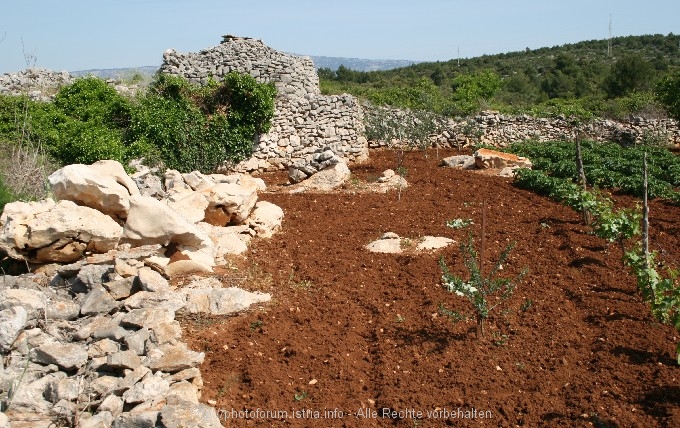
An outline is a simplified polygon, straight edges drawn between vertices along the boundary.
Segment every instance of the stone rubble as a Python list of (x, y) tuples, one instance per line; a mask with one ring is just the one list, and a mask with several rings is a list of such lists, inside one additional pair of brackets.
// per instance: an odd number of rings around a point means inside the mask
[[(16, 276), (3, 276), (0, 285), (0, 390), (5, 418), (12, 427), (54, 426), (105, 427), (152, 426), (221, 426), (214, 408), (199, 403), (202, 385), (199, 367), (205, 354), (189, 349), (183, 339), (178, 314), (230, 315), (246, 310), (252, 305), (269, 301), (271, 295), (224, 286), (216, 277), (190, 276), (193, 271), (212, 273), (212, 267), (225, 261), (228, 254), (242, 252), (253, 237), (270, 237), (280, 229), (284, 212), (274, 204), (257, 200), (257, 193), (265, 188), (263, 181), (239, 174), (233, 175), (166, 172), (162, 193), (144, 194), (119, 164), (106, 161), (91, 165), (71, 165), (52, 174), (50, 181), (59, 200), (7, 204), (0, 219), (0, 253), (30, 264), (38, 264), (33, 273)], [(179, 289), (167, 279), (179, 274), (186, 275), (190, 282)], [(202, 208), (189, 211), (184, 199)]]
[(14, 73), (6, 73), (0, 76), (0, 94), (7, 95), (19, 95), (26, 94), (30, 99), (38, 101), (50, 101), (54, 97), (50, 93), (56, 93), (58, 88), (72, 83), (74, 79), (68, 72), (64, 71), (59, 72), (41, 68), (26, 68), (28, 69)]

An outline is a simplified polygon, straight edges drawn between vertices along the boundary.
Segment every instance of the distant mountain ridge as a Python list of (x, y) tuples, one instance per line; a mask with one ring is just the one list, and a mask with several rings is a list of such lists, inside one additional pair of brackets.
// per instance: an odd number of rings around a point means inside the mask
[[(413, 64), (419, 63), (419, 61), (405, 60), (382, 60), (351, 58), (320, 56), (313, 56), (298, 54), (292, 54), (299, 56), (309, 56), (314, 63), (316, 69), (323, 68), (328, 68), (332, 70), (336, 70), (342, 65), (352, 70), (359, 71), (374, 71), (389, 70), (397, 68), (406, 67)], [(152, 75), (158, 70), (159, 66), (143, 66), (139, 67), (102, 69), (94, 69), (71, 71), (70, 74), (77, 76), (93, 75), (105, 79), (117, 79), (128, 78), (132, 76), (136, 73), (146, 76)]]

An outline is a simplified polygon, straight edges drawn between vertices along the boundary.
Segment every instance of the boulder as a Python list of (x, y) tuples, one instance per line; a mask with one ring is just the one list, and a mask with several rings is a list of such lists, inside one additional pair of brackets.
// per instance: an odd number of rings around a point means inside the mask
[(427, 251), (434, 250), (446, 247), (456, 242), (452, 239), (444, 237), (428, 236), (424, 236), (418, 243), (416, 246), (416, 251)]
[(209, 211), (206, 211), (205, 221), (213, 225), (218, 226), (234, 225), (243, 224), (249, 216), (257, 201), (257, 187), (251, 186), (245, 186), (233, 183), (219, 183), (206, 191), (206, 195), (209, 202)]
[(174, 170), (167, 170), (163, 176), (163, 180), (164, 186), (167, 192), (171, 194), (178, 192), (190, 192), (194, 190), (184, 181), (182, 174), (178, 171)]
[(526, 158), (517, 156), (512, 154), (486, 149), (479, 149), (474, 153), (475, 165), (480, 169), (500, 169), (513, 166), (523, 168), (532, 168), (532, 163)]
[(196, 226), (161, 202), (151, 197), (138, 195), (130, 198), (130, 209), (127, 221), (125, 224), (121, 240), (136, 246), (155, 244), (166, 246), (170, 244), (175, 244), (176, 248), (190, 259), (208, 266), (214, 266), (214, 245), (208, 236)]
[(299, 184), (300, 187), (296, 187), (290, 192), (296, 192), (308, 190), (329, 191), (338, 188), (348, 180), (352, 173), (344, 162), (339, 163), (331, 166), (312, 175)]
[(208, 235), (215, 246), (215, 258), (218, 263), (224, 263), (226, 255), (236, 255), (244, 253), (247, 249), (247, 243), (251, 240), (250, 232), (253, 232), (247, 225), (222, 227), (215, 226), (202, 222), (197, 225)]
[(256, 204), (248, 220), (248, 225), (257, 232), (258, 236), (266, 238), (270, 237), (280, 229), (284, 215), (283, 210), (275, 204), (265, 201), (259, 201)]
[(111, 216), (119, 218), (126, 218), (129, 207), (129, 196), (139, 194), (139, 190), (133, 180), (128, 176), (120, 163), (110, 160), (103, 160), (91, 165), (74, 164), (66, 166), (56, 171), (48, 177), (51, 187), (56, 199), (61, 200), (69, 200), (81, 205), (89, 207)]
[(197, 192), (179, 192), (170, 195), (167, 200), (168, 206), (175, 211), (180, 214), (191, 223), (198, 223), (204, 219), (206, 210), (209, 206), (209, 201), (203, 193)]
[(183, 174), (182, 177), (185, 183), (190, 186), (193, 190), (198, 191), (208, 190), (217, 184), (217, 183), (211, 176), (203, 174), (198, 171), (194, 171), (187, 174)]
[(461, 169), (472, 169), (476, 168), (475, 160), (475, 156), (463, 155), (459, 155), (457, 156), (453, 156), (441, 159), (440, 166), (445, 167)]
[(86, 251), (104, 253), (115, 248), (124, 230), (110, 217), (92, 208), (76, 205), (73, 201), (63, 200), (55, 203), (49, 199), (39, 203), (13, 202), (5, 206), (0, 222), (3, 227), (0, 241), (12, 247), (30, 261), (38, 263), (53, 262), (71, 263), (80, 259)]

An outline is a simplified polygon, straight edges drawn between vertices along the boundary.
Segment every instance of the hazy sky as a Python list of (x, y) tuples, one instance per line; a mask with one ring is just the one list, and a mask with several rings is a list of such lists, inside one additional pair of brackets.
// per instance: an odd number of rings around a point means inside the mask
[(297, 54), (374, 59), (403, 59), (429, 61), (457, 59), (459, 48), (461, 58), (559, 45), (608, 37), (611, 13), (613, 36), (680, 33), (680, 0), (559, 0), (484, 0), (480, 1), (434, 0), (243, 0), (235, 1), (201, 0), (2, 0), (0, 19), (0, 73), (26, 69), (25, 54), (35, 58), (35, 66), (57, 70), (76, 70), (160, 65), (163, 52), (170, 47), (182, 52), (192, 52), (218, 45), (223, 34), (258, 38), (274, 49)]

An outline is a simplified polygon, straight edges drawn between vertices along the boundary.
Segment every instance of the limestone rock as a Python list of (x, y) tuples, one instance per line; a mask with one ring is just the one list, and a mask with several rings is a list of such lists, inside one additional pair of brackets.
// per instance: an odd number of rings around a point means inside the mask
[(370, 243), (365, 246), (366, 249), (371, 252), (382, 253), (392, 253), (397, 254), (403, 252), (402, 245), (400, 237), (396, 234), (391, 232), (387, 232), (379, 239)]
[(28, 312), (21, 306), (16, 306), (0, 311), (0, 352), (4, 353), (9, 351), (16, 338), (26, 325), (28, 320)]
[(159, 371), (172, 373), (200, 365), (204, 359), (204, 353), (195, 352), (187, 348), (186, 344), (180, 343), (178, 344), (163, 344), (149, 351), (147, 355), (143, 360), (143, 364), (155, 371)]
[(265, 238), (270, 237), (280, 229), (284, 215), (283, 210), (275, 204), (265, 201), (258, 201), (248, 220), (248, 224), (257, 232), (258, 236)]
[(182, 290), (186, 297), (186, 305), (183, 309), (190, 313), (209, 313), (215, 315), (224, 315), (238, 312), (246, 309), (253, 304), (266, 302), (270, 300), (271, 296), (267, 293), (251, 292), (234, 287), (226, 288), (221, 288), (221, 285), (215, 281), (209, 278), (196, 280), (185, 287)]
[(103, 286), (99, 285), (94, 287), (85, 297), (81, 302), (80, 311), (82, 316), (86, 316), (102, 314), (107, 314), (121, 305), (105, 290)]
[(424, 236), (416, 246), (416, 251), (425, 251), (434, 250), (446, 247), (456, 242), (452, 239), (444, 237), (428, 236)]
[(175, 244), (178, 250), (191, 259), (202, 263), (208, 266), (214, 266), (214, 246), (208, 236), (193, 224), (161, 202), (151, 197), (138, 195), (130, 198), (130, 209), (122, 236), (122, 241), (137, 245), (159, 244), (165, 246), (171, 243)]
[(201, 262), (192, 260), (178, 260), (178, 261), (168, 264), (164, 269), (165, 274), (170, 278), (173, 278), (183, 276), (190, 274), (211, 273), (213, 272), (211, 266)]
[(154, 428), (158, 426), (159, 411), (138, 411), (136, 412), (125, 412), (121, 414), (116, 418), (110, 428)]
[[(231, 183), (218, 183), (207, 191), (207, 196), (212, 214), (210, 217), (206, 211), (205, 221), (216, 226), (236, 225), (241, 224), (246, 221), (257, 201), (257, 188), (244, 186), (239, 184)], [(223, 217), (217, 217), (218, 211), (224, 212)]]
[(138, 328), (144, 328), (142, 327), (150, 328), (157, 324), (167, 322), (174, 320), (175, 312), (168, 308), (141, 308), (139, 309), (133, 309), (124, 316), (121, 321), (122, 325), (130, 326)]
[(180, 428), (184, 427), (207, 428), (221, 428), (222, 425), (214, 407), (180, 400), (170, 401), (160, 412), (160, 419), (163, 425), (168, 428)]
[(78, 318), (81, 308), (79, 304), (71, 300), (51, 300), (46, 306), (46, 313), (45, 315), (48, 320), (74, 320)]
[(45, 309), (47, 301), (45, 294), (39, 291), (20, 288), (18, 289), (0, 289), (0, 310), (11, 308), (17, 306), (23, 307), (26, 311), (29, 319), (36, 319)]
[(77, 205), (72, 201), (62, 200), (55, 204), (48, 200), (40, 204), (32, 203), (14, 202), (6, 205), (0, 220), (4, 227), (0, 241), (4, 242), (25, 255), (31, 253), (30, 260), (36, 262), (57, 262), (70, 263), (80, 259), (86, 251), (104, 253), (116, 247), (123, 230), (112, 218), (94, 209)]
[(531, 168), (532, 166), (531, 162), (526, 158), (507, 153), (500, 152), (488, 149), (479, 149), (474, 153), (475, 165), (480, 169), (501, 169), (510, 166), (514, 166), (522, 168)]
[(140, 269), (138, 274), (137, 281), (142, 291), (151, 291), (151, 292), (167, 290), (171, 287), (167, 279), (165, 279), (162, 275), (148, 267), (143, 267), (145, 268)]
[(42, 364), (55, 364), (64, 370), (69, 371), (77, 369), (85, 365), (88, 359), (88, 355), (85, 346), (73, 344), (47, 343), (33, 350), (32, 355), (32, 360)]
[(129, 196), (139, 194), (137, 186), (127, 175), (122, 165), (116, 161), (104, 160), (89, 166), (80, 164), (68, 165), (56, 171), (48, 177), (55, 197), (60, 200), (69, 200), (81, 205), (95, 209), (105, 214), (121, 218), (126, 218), (129, 207)]
[(459, 155), (457, 156), (453, 156), (441, 159), (440, 166), (452, 168), (465, 169), (472, 169), (476, 168), (475, 160), (475, 156), (463, 155)]
[(98, 413), (106, 412), (110, 413), (114, 418), (123, 412), (124, 405), (124, 401), (119, 397), (115, 395), (111, 394), (104, 399), (98, 408)]
[[(202, 222), (197, 225), (209, 236), (215, 247), (215, 255), (216, 263), (223, 264), (227, 255), (236, 255), (244, 253), (247, 249), (247, 243), (251, 238), (250, 234), (251, 230), (247, 225), (222, 227), (218, 226), (214, 226), (204, 222)], [(248, 221), (249, 223), (252, 218), (252, 214)]]
[(76, 277), (77, 279), (86, 289), (91, 290), (96, 287), (101, 285), (103, 281), (107, 278), (112, 266), (106, 265), (89, 264), (82, 267), (79, 271)]
[(292, 192), (308, 190), (329, 191), (338, 188), (348, 180), (352, 173), (344, 162), (339, 163), (334, 165), (320, 171), (305, 180), (292, 190)]
[(135, 368), (140, 366), (141, 360), (140, 356), (135, 352), (131, 350), (124, 351), (120, 351), (106, 355), (106, 367), (108, 370), (117, 371), (121, 371), (127, 369), (131, 370)]
[[(85, 419), (86, 418), (79, 419), (78, 428), (110, 428), (114, 421), (114, 416), (111, 412), (106, 410), (102, 410), (100, 406), (97, 414)], [(110, 395), (107, 399), (110, 397), (115, 397)]]
[(197, 223), (201, 221), (205, 218), (205, 211), (209, 206), (209, 202), (207, 198), (203, 193), (197, 192), (183, 192), (170, 195), (167, 200), (169, 207), (184, 217), (191, 223)]

